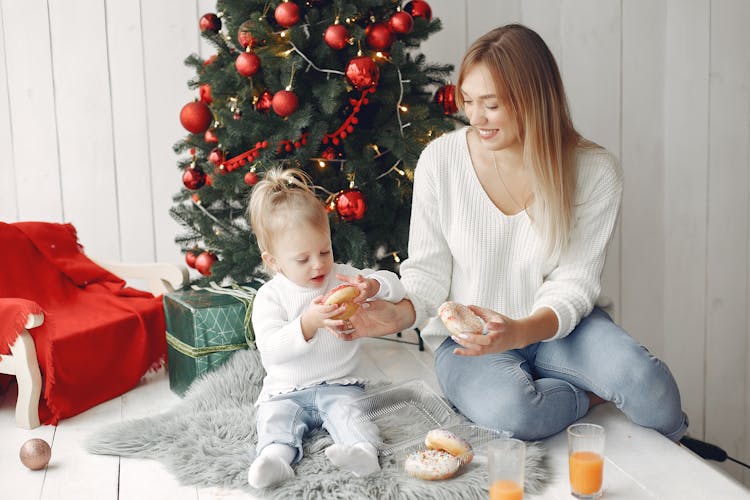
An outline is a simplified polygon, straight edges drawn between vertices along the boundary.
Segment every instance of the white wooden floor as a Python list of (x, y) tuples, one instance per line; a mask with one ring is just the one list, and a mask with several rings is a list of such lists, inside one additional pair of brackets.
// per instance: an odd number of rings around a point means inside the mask
[[(169, 390), (167, 376), (163, 370), (149, 376), (136, 388), (123, 396), (100, 405), (78, 416), (62, 421), (57, 427), (45, 426), (29, 431), (16, 428), (14, 422), (15, 386), (0, 401), (0, 500), (116, 500), (163, 500), (254, 499), (242, 492), (181, 486), (155, 461), (89, 455), (81, 447), (82, 440), (101, 425), (160, 412), (169, 408), (180, 399)], [(608, 433), (605, 479), (606, 499), (710, 499), (715, 500), (750, 499), (750, 491), (707, 464), (688, 451), (653, 432), (633, 425), (611, 405), (603, 405), (594, 409), (584, 420), (604, 424)], [(432, 367), (432, 356), (427, 352), (419, 352), (415, 345), (368, 339), (364, 351), (365, 366), (372, 378), (397, 382), (415, 378), (422, 378), (434, 389), (439, 390)], [(548, 500), (573, 498), (568, 493), (565, 435), (560, 434), (545, 441), (557, 476), (544, 494), (533, 498)], [(52, 447), (52, 458), (47, 470), (29, 471), (20, 463), (18, 452), (23, 442), (32, 437), (44, 438)]]

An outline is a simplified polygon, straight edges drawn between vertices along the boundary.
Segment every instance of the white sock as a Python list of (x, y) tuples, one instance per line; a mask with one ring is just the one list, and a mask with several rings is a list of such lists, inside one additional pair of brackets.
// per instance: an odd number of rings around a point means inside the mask
[(290, 446), (276, 443), (274, 443), (265, 447), (251, 465), (248, 470), (248, 483), (253, 487), (257, 489), (264, 488), (284, 481), (293, 477), (294, 472), (290, 465), (298, 450)]
[(380, 469), (377, 450), (371, 443), (365, 442), (361, 442), (351, 446), (336, 444), (329, 446), (325, 451), (327, 457), (333, 464), (344, 470), (351, 472), (358, 477), (364, 476), (374, 472)]

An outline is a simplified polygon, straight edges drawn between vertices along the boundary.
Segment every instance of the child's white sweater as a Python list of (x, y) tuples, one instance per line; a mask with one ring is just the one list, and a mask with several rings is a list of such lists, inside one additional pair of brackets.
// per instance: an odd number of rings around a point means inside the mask
[(335, 264), (325, 284), (317, 290), (296, 285), (279, 272), (259, 289), (253, 303), (252, 321), (257, 345), (266, 373), (258, 402), (266, 400), (271, 396), (324, 383), (349, 384), (363, 381), (356, 373), (358, 363), (359, 340), (344, 341), (337, 338), (324, 328), (319, 329), (309, 341), (305, 340), (301, 330), (300, 318), (314, 298), (343, 283), (335, 278), (336, 274), (351, 276), (361, 274), (366, 277), (377, 279), (380, 284), (380, 290), (374, 298), (396, 302), (403, 300), (405, 293), (404, 288), (395, 274), (388, 271), (359, 270), (346, 264)]

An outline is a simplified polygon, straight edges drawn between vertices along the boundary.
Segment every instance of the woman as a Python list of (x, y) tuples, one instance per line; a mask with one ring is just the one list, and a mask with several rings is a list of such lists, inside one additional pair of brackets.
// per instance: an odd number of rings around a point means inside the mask
[[(600, 275), (621, 202), (622, 176), (617, 160), (606, 150), (582, 138), (572, 125), (561, 78), (553, 56), (540, 36), (522, 25), (509, 25), (487, 32), (470, 47), (460, 67), (456, 97), (471, 125), (438, 138), (422, 152), (415, 174), (408, 258), (400, 268), (408, 299), (396, 305), (374, 304), (355, 320), (353, 337), (381, 335), (409, 327), (421, 327), (424, 340), (434, 350), (436, 374), (444, 394), (466, 417), (478, 424), (510, 431), (521, 439), (539, 439), (555, 434), (582, 416), (596, 403), (612, 400), (633, 422), (655, 429), (676, 442), (686, 431), (687, 419), (681, 410), (679, 391), (667, 367), (621, 329), (596, 305), (600, 298)], [(437, 307), (446, 299), (467, 304), (486, 322), (487, 335), (464, 334), (452, 336), (435, 316)]]

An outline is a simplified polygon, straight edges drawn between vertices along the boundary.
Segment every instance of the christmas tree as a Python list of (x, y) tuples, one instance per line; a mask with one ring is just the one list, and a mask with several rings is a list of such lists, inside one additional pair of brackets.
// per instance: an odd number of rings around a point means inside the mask
[(413, 171), (424, 145), (455, 126), (454, 86), (446, 83), (453, 66), (430, 64), (418, 50), (420, 43), (442, 28), (426, 1), (414, 0), (401, 7), (401, 2), (390, 0), (319, 0), (271, 2), (240, 0), (219, 0), (216, 13), (203, 14), (198, 24), (202, 34), (217, 51), (205, 61), (195, 54), (185, 60), (197, 73), (187, 85), (198, 91), (198, 99), (183, 106), (179, 120), (190, 133), (174, 147), (185, 188), (175, 195), (171, 214), (186, 230), (175, 239), (186, 256), (186, 262), (204, 275), (195, 282), (231, 280), (242, 283), (262, 274), (260, 255), (245, 214), (250, 191), (266, 169), (276, 166), (300, 168), (310, 175), (330, 214), (334, 255), (338, 262), (351, 262), (354, 266), (393, 269), (406, 257)]

